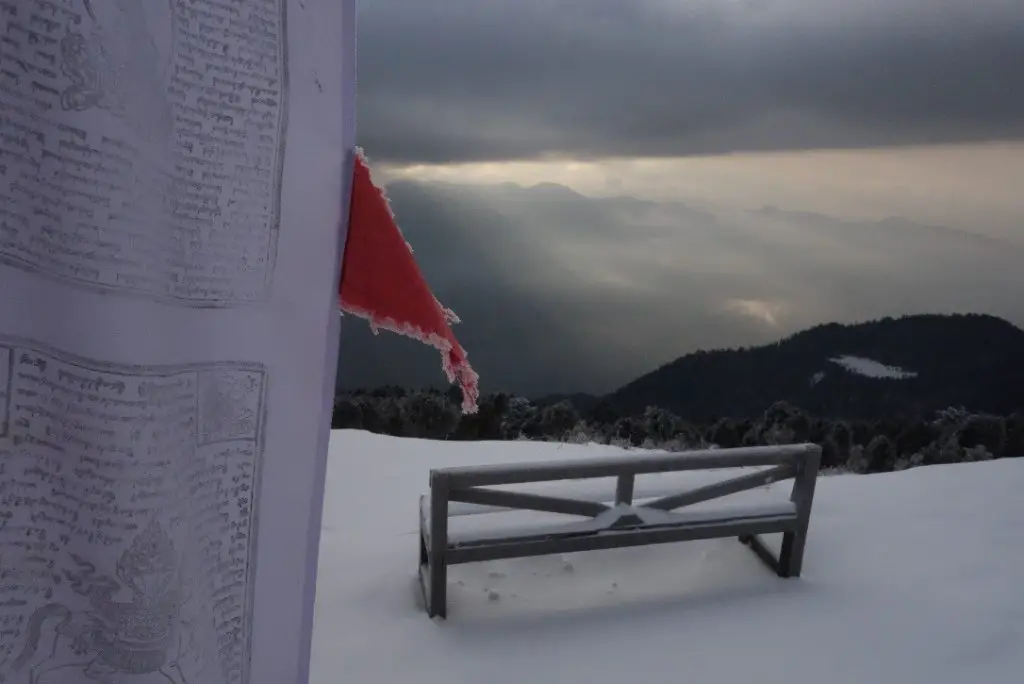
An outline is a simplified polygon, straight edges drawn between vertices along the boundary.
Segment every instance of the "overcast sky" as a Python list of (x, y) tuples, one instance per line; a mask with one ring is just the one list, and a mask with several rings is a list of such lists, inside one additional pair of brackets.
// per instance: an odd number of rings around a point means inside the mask
[[(681, 354), (701, 348), (763, 343), (815, 323), (930, 311), (982, 311), (1024, 323), (1020, 261), (1024, 251), (1024, 3), (1019, 0), (363, 0), (360, 5), (359, 138), (380, 178), (394, 182), (395, 210), (437, 294), (464, 318), (457, 330), (489, 389), (509, 388), (532, 395), (546, 391), (604, 391)], [(347, 384), (440, 380), (435, 357), (403, 340), (371, 339), (357, 320), (343, 326), (349, 351)]]
[(377, 160), (403, 163), (502, 160), (560, 154), (576, 158), (669, 156), (747, 151), (1001, 140), (1022, 136), (1024, 123), (1024, 1), (1008, 0), (364, 0), (360, 5), (359, 140)]

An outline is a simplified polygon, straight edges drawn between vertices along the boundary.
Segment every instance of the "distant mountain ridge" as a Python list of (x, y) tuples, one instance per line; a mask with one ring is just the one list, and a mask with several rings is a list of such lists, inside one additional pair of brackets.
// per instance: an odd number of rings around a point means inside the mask
[(589, 412), (604, 404), (622, 413), (641, 412), (648, 406), (660, 406), (688, 419), (705, 420), (723, 416), (756, 416), (781, 399), (821, 416), (864, 419), (928, 417), (945, 408), (959, 405), (971, 411), (1007, 415), (1024, 408), (1024, 331), (997, 317), (975, 314), (935, 315), (888, 318), (857, 324), (826, 324), (807, 329), (773, 344), (750, 348), (697, 352), (679, 358), (631, 382), (599, 400), (572, 398), (581, 410)]

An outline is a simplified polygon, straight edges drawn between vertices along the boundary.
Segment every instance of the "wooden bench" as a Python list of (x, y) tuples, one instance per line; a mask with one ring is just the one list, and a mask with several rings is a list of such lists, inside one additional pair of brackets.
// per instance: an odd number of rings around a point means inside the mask
[[(620, 457), (438, 469), (430, 471), (430, 493), (420, 498), (420, 531), (419, 576), (428, 616), (446, 617), (447, 566), (463, 563), (736, 536), (781, 577), (799, 577), (822, 449), (814, 443), (673, 453), (626, 455)], [(539, 525), (524, 529), (449, 535), (450, 503), (476, 504), (480, 510), (526, 510), (578, 516), (587, 520), (559, 525)], [(772, 467), (682, 492), (673, 492), (634, 506), (635, 477), (644, 474), (765, 466)], [(617, 477), (613, 501), (588, 500), (490, 488), (494, 486), (607, 477)], [(678, 509), (792, 478), (794, 483), (789, 501), (730, 510), (674, 512)], [(778, 558), (765, 546), (758, 534), (784, 533)]]

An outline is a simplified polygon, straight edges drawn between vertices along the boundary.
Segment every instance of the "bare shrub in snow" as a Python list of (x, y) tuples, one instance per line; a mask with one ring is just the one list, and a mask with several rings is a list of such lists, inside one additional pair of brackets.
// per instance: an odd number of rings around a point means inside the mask
[(892, 440), (888, 437), (884, 435), (878, 435), (873, 438), (864, 451), (864, 456), (868, 472), (882, 472), (892, 470), (896, 459), (896, 451)]
[(860, 445), (855, 445), (850, 451), (846, 466), (848, 471), (853, 473), (862, 474), (868, 472), (868, 462), (866, 458), (864, 448)]

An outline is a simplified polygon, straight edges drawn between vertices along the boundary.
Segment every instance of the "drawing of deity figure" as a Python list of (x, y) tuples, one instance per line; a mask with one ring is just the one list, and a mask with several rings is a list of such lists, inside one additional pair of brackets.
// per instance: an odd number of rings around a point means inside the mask
[[(41, 607), (30, 616), (24, 644), (13, 662), (14, 681), (30, 684), (56, 684), (69, 681), (114, 684), (125, 682), (163, 682), (171, 684), (196, 684), (185, 672), (181, 659), (196, 655), (190, 651), (200, 646), (194, 635), (191, 622), (183, 618), (182, 609), (194, 589), (170, 537), (155, 519), (141, 531), (117, 560), (114, 577), (97, 573), (95, 565), (77, 556), (71, 557), (79, 569), (64, 572), (72, 591), (83, 599), (88, 607), (80, 610), (56, 601)], [(119, 592), (126, 594), (130, 600), (116, 600)]]
[(61, 106), (68, 111), (84, 111), (95, 108), (109, 111), (139, 133), (167, 138), (171, 129), (171, 108), (166, 96), (166, 79), (172, 51), (173, 15), (170, 0), (81, 0), (88, 18), (81, 32), (69, 29), (61, 41), (62, 72), (71, 82), (61, 93)]

